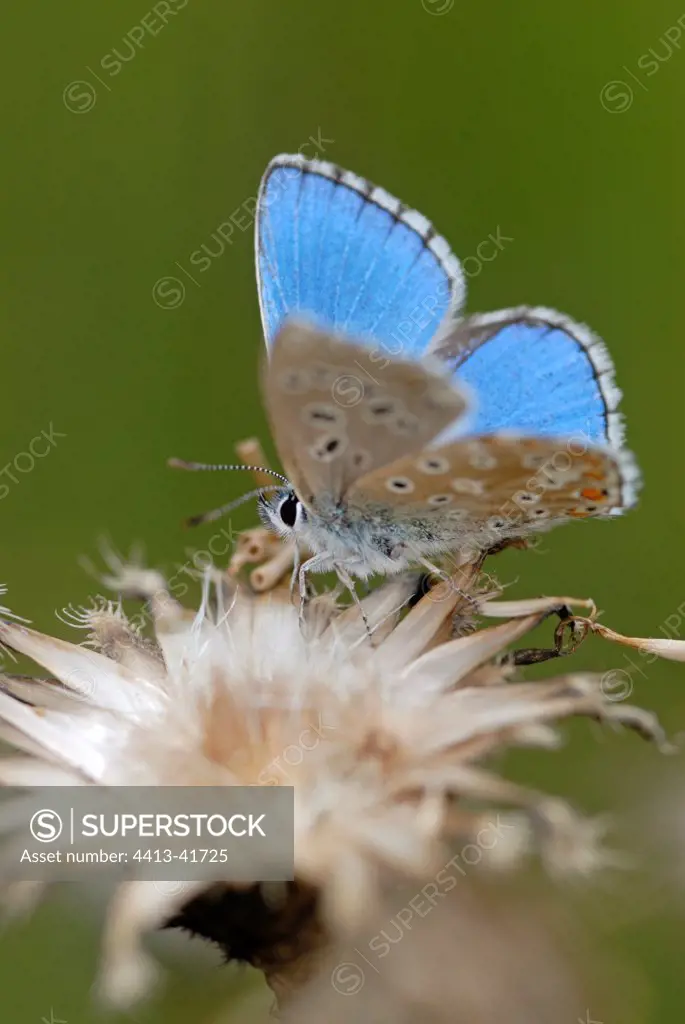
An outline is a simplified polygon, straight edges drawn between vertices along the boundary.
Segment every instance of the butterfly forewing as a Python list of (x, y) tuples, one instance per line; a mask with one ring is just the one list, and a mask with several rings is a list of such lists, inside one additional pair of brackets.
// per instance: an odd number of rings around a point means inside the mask
[(376, 351), (406, 358), (420, 358), (441, 327), (451, 324), (464, 301), (465, 281), (459, 262), (426, 218), (367, 180), (325, 161), (284, 154), (270, 161), (259, 189), (256, 222), (256, 257), (259, 298), (267, 347), (271, 345), (278, 329), (289, 316), (307, 314), (323, 329), (344, 332)]
[(547, 528), (557, 522), (616, 514), (633, 504), (637, 471), (629, 455), (587, 445), (582, 437), (560, 439), (490, 434), (410, 454), (359, 479), (346, 496), (350, 506), (361, 509), (384, 506), (401, 518), (452, 518), (464, 533), (487, 529), (509, 536)]
[(273, 434), (284, 468), (299, 495), (306, 503), (323, 494), (338, 499), (355, 480), (411, 452), (419, 452), (443, 430), (466, 411), (466, 396), (443, 377), (437, 376), (419, 363), (380, 359), (367, 348), (299, 322), (289, 321), (278, 331), (269, 358), (263, 362), (263, 392)]

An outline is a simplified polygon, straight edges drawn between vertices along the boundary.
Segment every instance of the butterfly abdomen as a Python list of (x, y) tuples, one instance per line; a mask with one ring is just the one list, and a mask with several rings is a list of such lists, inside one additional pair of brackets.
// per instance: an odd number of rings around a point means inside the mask
[(315, 553), (327, 555), (330, 567), (337, 563), (342, 564), (355, 576), (366, 579), (377, 573), (393, 574), (420, 563), (421, 559), (430, 557), (467, 541), (468, 537), (452, 516), (413, 517), (409, 519), (394, 515), (391, 510), (381, 505), (368, 507), (362, 510), (323, 500), (316, 503), (309, 511), (303, 540)]

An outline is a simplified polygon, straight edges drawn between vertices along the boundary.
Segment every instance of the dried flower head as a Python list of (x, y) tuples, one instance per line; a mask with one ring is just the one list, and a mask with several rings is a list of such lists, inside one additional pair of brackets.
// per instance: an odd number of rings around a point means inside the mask
[[(102, 988), (111, 999), (124, 1002), (142, 993), (154, 969), (139, 943), (143, 931), (171, 921), (220, 942), (229, 957), (257, 965), (281, 997), (298, 988), (331, 944), (355, 933), (380, 912), (388, 885), (431, 879), (458, 850), (481, 870), (502, 871), (536, 850), (551, 872), (588, 871), (601, 861), (597, 824), (581, 820), (564, 801), (505, 781), (482, 766), (489, 756), (511, 744), (555, 748), (559, 720), (575, 715), (628, 726), (664, 742), (654, 716), (604, 696), (600, 677), (576, 672), (536, 683), (516, 681), (519, 664), (539, 660), (536, 650), (508, 651), (549, 616), (562, 615), (551, 654), (561, 654), (571, 604), (590, 611), (586, 623), (594, 625), (593, 604), (560, 597), (506, 602), (473, 564), (419, 592), (414, 574), (390, 580), (364, 598), (362, 608), (341, 605), (334, 590), (311, 598), (302, 624), (285, 586), (257, 593), (234, 572), (206, 571), (200, 608), (191, 613), (172, 597), (161, 574), (118, 560), (107, 580), (122, 596), (142, 598), (155, 635), (151, 641), (124, 614), (121, 604), (101, 600), (63, 617), (88, 633), (83, 644), (72, 644), (37, 632), (6, 614), (0, 625), (0, 643), (44, 666), (50, 677), (39, 679), (3, 675), (0, 693), (0, 737), (25, 755), (0, 760), (0, 783), (7, 785), (288, 785), (295, 793), (295, 880), (288, 884), (243, 886), (197, 884), (179, 891), (143, 882), (123, 883), (112, 903), (104, 937)], [(272, 586), (283, 576), (282, 553), (253, 532), (239, 549), (238, 557), (275, 558), (281, 572), (268, 575)], [(36, 886), (15, 885), (9, 897), (35, 896)]]

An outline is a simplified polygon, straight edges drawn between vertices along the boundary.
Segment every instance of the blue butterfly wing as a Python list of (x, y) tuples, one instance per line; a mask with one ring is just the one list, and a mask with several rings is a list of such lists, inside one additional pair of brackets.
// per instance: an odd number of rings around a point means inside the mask
[(426, 218), (367, 181), (324, 161), (308, 160), (296, 155), (276, 157), (269, 165), (260, 185), (256, 225), (256, 264), (261, 313), (267, 346), (288, 316), (308, 317), (320, 329), (347, 334), (389, 355), (409, 359), (421, 357), (432, 340), (454, 320), (464, 300), (465, 287), (460, 264)]
[(615, 385), (613, 364), (604, 344), (588, 328), (553, 310), (535, 307), (518, 308), (469, 317), (460, 322), (449, 337), (435, 351), (452, 364), (456, 380), (467, 384), (475, 392), (477, 409), (469, 423), (469, 434), (488, 434), (503, 430), (511, 430), (535, 436), (559, 437), (581, 435), (591, 442), (620, 448), (623, 442), (622, 416), (616, 411), (622, 394)]

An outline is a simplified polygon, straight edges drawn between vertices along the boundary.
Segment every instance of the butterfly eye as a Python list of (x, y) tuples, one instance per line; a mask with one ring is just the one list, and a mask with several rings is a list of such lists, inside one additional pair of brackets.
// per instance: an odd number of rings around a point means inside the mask
[(299, 517), (301, 503), (294, 494), (289, 494), (282, 502), (278, 509), (279, 515), (282, 521), (286, 526), (291, 528), (295, 526)]

